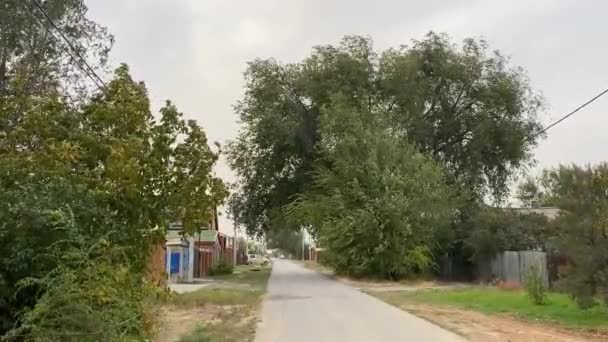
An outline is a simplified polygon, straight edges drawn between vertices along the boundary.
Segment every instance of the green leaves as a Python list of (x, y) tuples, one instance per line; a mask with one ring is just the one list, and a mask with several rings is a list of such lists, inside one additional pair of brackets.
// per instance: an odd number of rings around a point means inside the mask
[(531, 151), (535, 144), (535, 134), (541, 128), (536, 115), (542, 108), (542, 99), (530, 89), (527, 77), (520, 68), (507, 68), (508, 60), (497, 52), (490, 54), (486, 42), (467, 38), (460, 49), (452, 43), (446, 35), (429, 33), (424, 40), (414, 41), (412, 47), (387, 51), (381, 56), (379, 72), (380, 92), (384, 94), (398, 128), (403, 135), (412, 141), (424, 152), (430, 154), (444, 166), (452, 183), (475, 199), (481, 199), (487, 192), (499, 199), (504, 195), (511, 174), (529, 160)]
[(515, 210), (511, 210), (507, 208), (495, 208), (483, 207), (478, 210), (469, 223), (469, 234), (465, 242), (472, 251), (472, 257), (473, 261), (477, 261), (488, 260), (495, 257), (497, 253), (505, 251), (542, 250), (547, 250), (550, 245), (550, 240), (552, 233), (548, 223), (548, 219), (544, 215), (536, 213), (520, 213)]
[[(120, 315), (140, 314), (140, 296), (145, 286), (143, 276), (146, 269), (150, 246), (157, 238), (164, 238), (164, 228), (169, 222), (181, 220), (190, 232), (206, 226), (212, 218), (216, 205), (220, 205), (227, 195), (225, 184), (211, 173), (220, 153), (210, 150), (204, 131), (195, 121), (186, 121), (170, 102), (161, 112), (160, 122), (155, 122), (151, 112), (145, 86), (131, 79), (127, 66), (116, 69), (115, 77), (104, 92), (76, 107), (68, 104), (58, 96), (39, 97), (20, 95), (14, 98), (0, 96), (0, 126), (0, 245), (9, 247), (0, 251), (0, 301), (7, 304), (0, 314), (0, 332), (13, 328), (22, 316), (39, 325), (25, 328), (44, 335), (47, 323), (53, 325), (49, 329), (69, 329), (67, 320), (83, 320), (92, 326), (74, 326), (88, 333), (98, 320), (105, 320), (102, 325), (121, 317), (113, 317), (105, 302), (133, 300), (133, 304)], [(66, 315), (74, 306), (65, 304), (59, 294), (66, 291), (85, 301), (93, 301), (92, 307), (80, 307), (91, 315), (82, 312), (65, 318), (54, 316), (52, 323), (45, 312), (54, 308)], [(127, 286), (133, 282), (133, 292), (118, 295), (111, 290)], [(23, 279), (46, 279), (44, 288), (32, 281), (32, 286), (24, 286)], [(112, 267), (121, 272), (130, 271), (130, 275), (112, 273)], [(98, 244), (105, 248), (102, 252), (88, 253), (99, 248)], [(103, 272), (98, 275), (92, 274), (97, 266)], [(70, 253), (81, 253), (70, 260)], [(106, 251), (110, 257), (99, 259)], [(100, 295), (89, 291), (106, 291)], [(104, 283), (96, 287), (96, 280)], [(99, 310), (99, 316), (90, 313)], [(84, 262), (80, 266), (74, 259)]]
[[(37, 19), (43, 16), (29, 1), (7, 0), (0, 3), (0, 247), (0, 336), (9, 331), (16, 339), (55, 341), (144, 340), (149, 329), (147, 298), (154, 297), (145, 275), (150, 246), (157, 238), (164, 238), (164, 228), (171, 221), (181, 220), (188, 230), (199, 229), (211, 220), (216, 205), (220, 205), (228, 194), (224, 183), (211, 173), (219, 153), (210, 150), (204, 131), (195, 121), (184, 121), (181, 113), (170, 103), (162, 109), (159, 122), (155, 122), (145, 85), (133, 80), (125, 64), (116, 69), (113, 79), (101, 91), (94, 90), (73, 59), (68, 56), (63, 42), (52, 37)], [(98, 72), (104, 68), (113, 39), (106, 30), (86, 17), (87, 8), (82, 0), (47, 0), (38, 2), (75, 48)]]
[[(361, 123), (345, 121), (339, 116), (333, 117), (334, 96), (342, 96), (341, 101), (354, 110), (385, 113), (383, 119), (392, 136), (412, 145), (421, 153), (431, 156), (444, 170), (447, 182), (472, 203), (482, 202), (488, 194), (498, 200), (503, 198), (512, 175), (530, 160), (540, 126), (537, 116), (543, 108), (543, 99), (531, 89), (527, 77), (521, 68), (509, 66), (508, 59), (496, 52), (490, 51), (486, 42), (467, 38), (460, 46), (452, 43), (446, 35), (429, 33), (425, 38), (398, 49), (390, 49), (379, 53), (374, 51), (371, 39), (354, 36), (345, 37), (340, 44), (314, 47), (311, 56), (296, 64), (282, 64), (272, 59), (251, 61), (245, 74), (246, 83), (245, 96), (235, 107), (244, 126), (237, 138), (230, 144), (228, 154), (231, 165), (239, 177), (240, 189), (230, 203), (236, 219), (252, 233), (260, 233), (283, 225), (285, 220), (275, 213), (300, 194), (307, 192), (313, 182), (312, 175), (317, 163), (331, 169), (331, 163), (320, 159), (320, 150), (333, 144), (333, 135), (345, 126)], [(321, 120), (332, 124), (337, 131), (321, 129)]]
[[(68, 97), (86, 94), (87, 82), (84, 75), (66, 51), (65, 43), (51, 36), (44, 27), (51, 27), (47, 22), (40, 23), (36, 18), (42, 18), (42, 14), (30, 1), (7, 0), (0, 3), (0, 96), (8, 96), (16, 94), (39, 95), (47, 95), (59, 89), (69, 90), (61, 95)], [(48, 0), (39, 2), (54, 22), (68, 38), (80, 55), (85, 57), (97, 71), (106, 64), (109, 51), (113, 44), (113, 38), (106, 29), (87, 18), (87, 8), (83, 0)]]
[(608, 257), (606, 253), (608, 249), (608, 164), (604, 163), (594, 166), (581, 167), (574, 165), (567, 166), (563, 165), (555, 169), (546, 170), (541, 178), (541, 189), (547, 198), (561, 209), (560, 214), (553, 223), (552, 228), (555, 232), (554, 242), (556, 252), (566, 256), (569, 262), (568, 266), (562, 270), (561, 278), (558, 284), (576, 299), (580, 307), (588, 307), (594, 305), (596, 296), (603, 296), (606, 301), (605, 290), (608, 286)]
[(214, 209), (224, 201), (228, 194), (226, 185), (218, 178), (213, 176), (212, 172), (220, 152), (213, 152), (210, 148), (205, 134), (201, 127), (193, 120), (185, 122), (175, 106), (168, 102), (161, 110), (161, 116), (160, 125), (153, 128), (153, 140), (151, 154), (147, 164), (152, 184), (156, 184), (156, 188), (162, 196), (156, 196), (154, 205), (158, 210), (166, 212), (166, 218), (181, 220), (187, 231), (195, 231), (207, 225), (213, 217)]
[(388, 128), (386, 119), (387, 113), (381, 112), (376, 113), (349, 107), (342, 97), (337, 97), (333, 106), (322, 113), (320, 125), (321, 137), (319, 156), (312, 189), (285, 207), (285, 214), (298, 225), (310, 226), (327, 252), (327, 260), (337, 271), (357, 276), (370, 275), (389, 278), (401, 277), (429, 270), (433, 264), (432, 253), (437, 246), (434, 241), (445, 229), (455, 214), (456, 198), (445, 182), (443, 172), (433, 160), (422, 155), (410, 145), (392, 134)]

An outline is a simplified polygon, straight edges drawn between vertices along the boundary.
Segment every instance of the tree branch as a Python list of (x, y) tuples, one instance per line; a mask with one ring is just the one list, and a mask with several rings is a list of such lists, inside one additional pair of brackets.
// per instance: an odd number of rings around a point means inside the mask
[(8, 53), (7, 53), (5, 48), (2, 48), (0, 54), (1, 52), (0, 59), (0, 94), (4, 91), (6, 80), (7, 67)]
[(436, 87), (434, 91), (433, 90), (434, 95), (430, 106), (428, 110), (423, 113), (423, 116), (425, 116), (429, 114), (430, 112), (434, 110), (436, 105), (436, 101), (440, 91), (444, 84), (445, 83), (443, 79), (441, 79), (439, 83)]
[(392, 98), (387, 108), (387, 111), (390, 112), (391, 112), (396, 102), (394, 98)]
[(448, 139), (448, 141), (443, 143), (442, 145), (438, 147), (433, 150), (433, 155), (435, 155), (439, 152), (443, 150), (444, 150), (444, 148), (458, 144), (470, 139), (467, 136), (469, 132), (465, 132), (461, 134), (460, 134), (456, 140), (452, 141), (449, 141), (452, 139)]
[(460, 102), (461, 98), (465, 91), (463, 86), (463, 88), (460, 92), (457, 98), (452, 107), (452, 112), (455, 112), (459, 102)]

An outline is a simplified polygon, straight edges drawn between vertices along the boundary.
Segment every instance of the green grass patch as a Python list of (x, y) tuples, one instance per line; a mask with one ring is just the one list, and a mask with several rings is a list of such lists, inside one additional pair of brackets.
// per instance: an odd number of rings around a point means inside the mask
[(192, 331), (186, 335), (181, 337), (178, 341), (179, 342), (211, 342), (211, 336), (210, 338), (209, 333), (207, 330), (204, 325), (199, 325)]
[(265, 267), (260, 270), (254, 270), (247, 266), (238, 266), (233, 274), (209, 277), (218, 281), (219, 283), (212, 286), (203, 288), (199, 290), (187, 293), (177, 294), (170, 299), (170, 303), (179, 306), (187, 306), (189, 307), (202, 306), (206, 304), (217, 305), (248, 305), (255, 304), (265, 291), (271, 268)]
[(251, 310), (228, 310), (222, 313), (217, 321), (212, 324), (198, 324), (195, 329), (179, 339), (178, 342), (240, 342), (253, 340), (256, 322)]
[(246, 289), (242, 290), (236, 289), (212, 288), (208, 289), (204, 288), (199, 290), (192, 292), (177, 295), (172, 299), (172, 303), (179, 306), (185, 306), (190, 307), (203, 306), (207, 304), (216, 305), (248, 305), (256, 303), (258, 299), (263, 293), (263, 291)]
[(255, 331), (256, 317), (255, 313), (260, 303), (261, 298), (265, 291), (269, 276), (271, 271), (270, 267), (265, 267), (260, 270), (255, 270), (247, 266), (238, 266), (233, 274), (211, 277), (219, 281), (217, 286), (204, 288), (193, 292), (175, 295), (171, 299), (171, 304), (184, 308), (204, 307), (206, 305), (221, 306), (219, 314), (210, 322), (199, 322), (195, 329), (180, 338), (179, 342), (231, 342), (252, 341)]
[(249, 266), (241, 265), (235, 268), (233, 273), (228, 275), (221, 275), (210, 277), (212, 279), (218, 280), (223, 282), (242, 285), (247, 285), (255, 289), (265, 290), (269, 276), (271, 271), (271, 267), (262, 267), (258, 269)]
[(552, 323), (568, 328), (583, 329), (608, 329), (608, 308), (604, 305), (598, 305), (585, 310), (578, 308), (575, 302), (570, 299), (568, 295), (557, 293), (548, 293), (546, 305), (534, 305), (524, 291), (509, 291), (486, 287), (468, 289), (442, 290), (409, 291), (377, 292), (371, 294), (397, 306), (401, 304), (414, 302), (454, 306), (461, 308), (473, 310), (488, 314), (508, 314), (524, 319)]

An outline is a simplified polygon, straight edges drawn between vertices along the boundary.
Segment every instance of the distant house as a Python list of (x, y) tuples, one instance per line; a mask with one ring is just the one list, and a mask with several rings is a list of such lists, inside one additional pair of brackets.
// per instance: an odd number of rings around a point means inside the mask
[(170, 224), (167, 230), (165, 242), (166, 255), (165, 260), (165, 266), (169, 281), (178, 282), (192, 282), (196, 278), (207, 276), (212, 265), (223, 259), (232, 264), (233, 256), (233, 250), (236, 246), (234, 238), (226, 235), (219, 232), (217, 210), (215, 210), (213, 218), (206, 227), (203, 227), (200, 231), (190, 234), (185, 234), (182, 224), (178, 222)]
[(165, 241), (166, 254), (165, 257), (165, 268), (170, 282), (192, 281), (193, 277), (192, 268), (194, 250), (193, 249), (193, 245), (184, 234), (184, 230), (181, 222), (175, 222), (168, 225)]
[(219, 231), (215, 230), (203, 230), (198, 233), (195, 233), (195, 246), (201, 250), (206, 251), (213, 253), (215, 257), (219, 256), (221, 252), (221, 246), (219, 240)]

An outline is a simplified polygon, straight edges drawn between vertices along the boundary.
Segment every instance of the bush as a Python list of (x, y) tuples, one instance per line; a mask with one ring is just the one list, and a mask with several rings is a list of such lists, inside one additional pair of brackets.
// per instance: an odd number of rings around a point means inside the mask
[(324, 250), (324, 258), (337, 273), (358, 277), (372, 277), (394, 279), (420, 275), (432, 270), (435, 265), (433, 258), (434, 249), (439, 245), (438, 240), (450, 235), (449, 225), (454, 217), (458, 201), (457, 194), (445, 181), (445, 173), (439, 164), (428, 156), (419, 152), (413, 144), (395, 135), (394, 130), (386, 120), (387, 113), (379, 113), (351, 106), (346, 99), (338, 97), (333, 105), (320, 119), (321, 134), (329, 137), (319, 152), (328, 163), (323, 162), (315, 166), (312, 189), (301, 195), (283, 209), (291, 224), (302, 226), (310, 226)]
[(104, 246), (102, 241), (101, 246), (92, 246), (87, 249), (75, 248), (66, 251), (60, 265), (46, 276), (40, 279), (30, 278), (20, 282), (21, 288), (27, 288), (37, 283), (36, 287), (45, 290), (32, 309), (26, 311), (20, 318), (20, 326), (8, 333), (7, 337), (23, 337), (27, 341), (84, 341), (143, 341), (150, 337), (155, 318), (152, 300), (155, 296), (155, 287), (144, 279), (141, 273), (133, 271), (127, 261), (122, 258), (120, 249), (108, 245)]
[(228, 275), (233, 273), (234, 272), (234, 268), (232, 264), (224, 258), (220, 258), (220, 260), (212, 266), (209, 273), (211, 276), (224, 275)]
[(544, 250), (547, 239), (547, 229), (548, 221), (546, 217), (540, 214), (533, 213), (529, 214), (522, 214), (515, 211), (493, 208), (482, 208), (470, 219), (470, 233), (465, 241), (467, 245), (473, 253), (472, 257), (472, 261), (480, 261), (492, 258), (499, 252), (510, 250), (535, 250), (539, 249)]
[(537, 266), (531, 266), (527, 272), (525, 276), (524, 284), (527, 293), (530, 298), (535, 305), (541, 305), (546, 303), (547, 292), (547, 288), (546, 286), (540, 270)]

